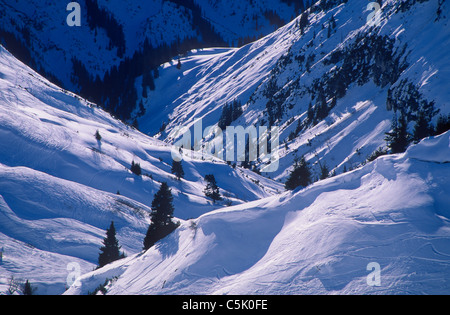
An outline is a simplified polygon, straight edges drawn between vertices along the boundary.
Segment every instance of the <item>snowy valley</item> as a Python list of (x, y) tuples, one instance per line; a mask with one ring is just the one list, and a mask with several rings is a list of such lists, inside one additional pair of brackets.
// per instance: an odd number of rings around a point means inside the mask
[[(179, 182), (171, 172), (172, 158), (172, 147), (159, 140), (153, 139), (114, 119), (107, 113), (77, 96), (52, 84), (18, 61), (0, 46), (0, 86), (1, 90), (0, 125), (1, 212), (0, 219), (3, 259), (0, 285), (3, 289), (11, 275), (24, 279), (30, 277), (38, 288), (39, 293), (63, 293), (66, 284), (67, 266), (70, 262), (79, 262), (83, 272), (91, 271), (95, 266), (104, 232), (112, 220), (116, 224), (119, 239), (126, 253), (131, 254), (139, 252), (150, 220), (150, 207), (153, 197), (162, 182), (168, 182), (172, 188), (175, 200), (175, 216), (182, 220), (196, 217), (229, 204), (241, 204), (276, 194), (284, 189), (282, 185), (248, 170), (234, 169), (221, 160), (184, 162), (185, 176)], [(209, 174), (214, 174), (225, 200), (214, 205), (203, 193), (206, 183), (203, 178)], [(133, 162), (140, 164), (143, 176), (134, 175), (130, 169)], [(46, 272), (47, 268), (53, 268), (52, 276)], [(101, 136), (101, 140), (95, 139), (97, 130)]]
[[(119, 47), (112, 49), (105, 29), (84, 27), (64, 38), (58, 18), (68, 13), (49, 3), (34, 4), (40, 14), (52, 16), (39, 26), (27, 22), (34, 7), (0, 1), (1, 18), (9, 17), (2, 30), (19, 34), (26, 24), (34, 36), (45, 30), (50, 37), (32, 45), (33, 58), (41, 59), (40, 70), (60, 84), (53, 84), (0, 45), (0, 294), (8, 292), (14, 283), (29, 280), (37, 294), (191, 295), (402, 294), (450, 294), (450, 116), (450, 3), (440, 0), (372, 1), (372, 12), (365, 0), (330, 0), (304, 4), (305, 12), (293, 18), (301, 1), (203, 1), (187, 1), (183, 7), (176, 1), (143, 1), (138, 5), (125, 1), (112, 4), (98, 0), (99, 8), (107, 8), (123, 30), (127, 45), (119, 58)], [(158, 46), (163, 33), (167, 42), (208, 34), (192, 25), (196, 6), (202, 6), (202, 16), (229, 46), (238, 46), (238, 38), (253, 37), (251, 42), (238, 48), (213, 46), (195, 49), (154, 67), (141, 55), (144, 64), (121, 89), (135, 91), (129, 108), (111, 108), (112, 98), (99, 105), (83, 98), (74, 64), (94, 76), (115, 76), (109, 70), (129, 58), (144, 45)], [(201, 136), (192, 140), (192, 149), (207, 146), (214, 132), (202, 134), (206, 127), (278, 127), (279, 145), (270, 149), (280, 157), (274, 172), (263, 172), (267, 161), (225, 162), (225, 149), (212, 156), (176, 147), (181, 126), (194, 132), (201, 122)], [(146, 251), (142, 244), (152, 218), (152, 200), (165, 181), (172, 190), (176, 230)], [(97, 261), (105, 232), (113, 220), (124, 257), (97, 270)], [(304, 186), (287, 187), (301, 159), (310, 169), (310, 182)], [(396, 153), (386, 135), (404, 126), (408, 148)], [(223, 200), (213, 201), (204, 193), (210, 175), (214, 175)], [(179, 179), (173, 174), (174, 150), (194, 158), (182, 160), (184, 175)], [(227, 108), (239, 105), (239, 114), (228, 116)], [(273, 25), (274, 11), (283, 21)], [(126, 115), (128, 124), (114, 118)], [(75, 53), (80, 63), (75, 62), (68, 52)], [(139, 175), (132, 171), (135, 163), (139, 165)], [(135, 39), (148, 37), (147, 45)], [(94, 84), (91, 91), (106, 87)], [(64, 41), (52, 42), (52, 35)], [(73, 47), (83, 48), (79, 55)]]

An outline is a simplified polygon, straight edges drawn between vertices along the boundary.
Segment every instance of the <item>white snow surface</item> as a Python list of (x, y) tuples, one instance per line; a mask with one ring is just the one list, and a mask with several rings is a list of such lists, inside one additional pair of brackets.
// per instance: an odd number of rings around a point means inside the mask
[[(450, 173), (450, 132), (437, 137), (426, 139), (403, 154), (382, 157), (358, 170), (319, 182), (303, 190), (281, 194), (254, 202), (208, 213), (195, 220), (186, 221), (176, 232), (147, 251), (80, 277), (81, 285), (71, 287), (65, 294), (85, 294), (109, 279), (107, 294), (363, 294), (448, 294), (450, 289), (450, 188), (448, 184)], [(372, 262), (380, 265), (380, 286), (371, 286), (372, 269), (366, 269)]]
[[(108, 281), (107, 294), (429, 294), (450, 292), (450, 188), (448, 184), (450, 159), (449, 133), (422, 141), (401, 155), (386, 156), (348, 173), (318, 182), (303, 190), (281, 193), (283, 185), (247, 170), (234, 169), (220, 161), (184, 161), (185, 179), (177, 182), (171, 173), (171, 145), (147, 136), (123, 124), (85, 100), (52, 84), (19, 62), (0, 46), (0, 249), (4, 252), (0, 268), (0, 294), (6, 291), (10, 277), (31, 282), (40, 294), (86, 294)], [(239, 49), (212, 48), (193, 52), (183, 59), (181, 72), (174, 62), (162, 66), (156, 89), (144, 102), (148, 113), (138, 121), (144, 131), (153, 134), (170, 118), (166, 133), (159, 137), (169, 142), (169, 134), (177, 125), (191, 126), (202, 117), (204, 127), (217, 123), (224, 103), (237, 99), (243, 101), (245, 113), (234, 125), (256, 125), (261, 121), (267, 100), (264, 89), (280, 57), (307, 46), (316, 30), (316, 42), (305, 50), (305, 56), (315, 53), (317, 57), (309, 73), (299, 68), (295, 62), (276, 75), (278, 86), (288, 86), (297, 77), (305, 88), (329, 69), (321, 61), (340, 45), (346, 45), (360, 32), (366, 31), (367, 1), (354, 0), (325, 12), (310, 15), (310, 25), (303, 36), (293, 22), (261, 40)], [(381, 89), (370, 82), (363, 86), (351, 86), (326, 119), (280, 148), (281, 160), (279, 172), (270, 175), (279, 180), (286, 178), (295, 155), (304, 155), (317, 168), (318, 161), (325, 162), (334, 170), (357, 166), (376, 149), (384, 145), (385, 132), (389, 131), (392, 113), (385, 110), (388, 87)], [(415, 4), (414, 10), (384, 16), (379, 34), (395, 36), (398, 47), (407, 42), (409, 67), (400, 77), (416, 84), (428, 100), (434, 100), (444, 114), (448, 113), (449, 87), (448, 38), (448, 2), (442, 3), (444, 19), (434, 22), (438, 0)], [(142, 242), (149, 220), (150, 204), (162, 181), (168, 181), (175, 198), (175, 214), (181, 225), (174, 233), (146, 252), (142, 252)], [(128, 258), (94, 271), (101, 241), (111, 221), (115, 222), (119, 241)], [(305, 114), (309, 102), (298, 89), (282, 105), (292, 103), (294, 116), (284, 117), (280, 122), (282, 142)], [(223, 195), (233, 204), (227, 208), (225, 202), (214, 205), (204, 195), (204, 175), (215, 174)], [(367, 278), (372, 273), (366, 267), (373, 262), (381, 266), (381, 287), (368, 286)], [(63, 61), (50, 51), (43, 63), (51, 63), (69, 78)], [(78, 264), (82, 275), (72, 287), (67, 287), (73, 263)], [(336, 19), (338, 31), (327, 40), (325, 28), (332, 14)], [(145, 176), (137, 177), (129, 171), (132, 160), (141, 164)], [(118, 61), (111, 55), (100, 63), (109, 66)], [(92, 48), (84, 61), (97, 60)], [(102, 141), (95, 140), (96, 129), (101, 133)], [(385, 0), (384, 9), (394, 2)]]
[[(392, 0), (383, 1), (380, 27), (374, 30), (366, 22), (370, 12), (366, 10), (368, 4), (367, 0), (354, 0), (339, 5), (327, 11), (321, 11), (309, 14), (309, 24), (303, 35), (297, 25), (300, 17), (262, 39), (238, 49), (208, 49), (196, 51), (181, 59), (182, 68), (178, 70), (176, 61), (161, 66), (159, 78), (155, 80), (156, 90), (149, 92), (148, 99), (142, 99), (147, 110), (145, 115), (138, 119), (142, 131), (170, 142), (174, 142), (174, 130), (179, 126), (191, 127), (201, 119), (204, 127), (217, 125), (224, 105), (237, 99), (243, 104), (244, 115), (231, 124), (235, 126), (268, 126), (266, 111), (268, 82), (276, 82), (275, 96), (280, 95), (284, 115), (274, 124), (280, 128), (280, 166), (277, 172), (263, 174), (284, 182), (290, 173), (295, 157), (305, 156), (306, 160), (312, 164), (315, 177), (320, 175), (320, 165), (326, 164), (331, 171), (342, 172), (344, 168), (351, 169), (358, 167), (377, 149), (385, 146), (385, 133), (390, 131), (393, 113), (385, 108), (389, 88), (403, 80), (407, 80), (418, 87), (424, 98), (435, 103), (441, 114), (450, 114), (450, 87), (449, 83), (450, 69), (448, 60), (450, 32), (449, 21), (450, 7), (448, 2), (441, 2), (442, 17), (436, 21), (436, 12), (440, 2), (436, 0), (417, 2), (407, 11), (396, 10), (399, 2)], [(290, 133), (295, 130), (298, 123), (305, 120), (309, 104), (315, 105), (316, 100), (312, 100), (308, 89), (314, 89), (314, 80), (322, 77), (336, 65), (323, 64), (337, 49), (351, 46), (356, 35), (369, 35), (387, 36), (394, 40), (394, 45), (399, 51), (406, 45), (405, 56), (408, 66), (395, 83), (382, 88), (370, 80), (365, 85), (350, 84), (344, 97), (339, 99), (327, 118), (315, 125), (302, 130), (294, 139), (289, 139)], [(336, 20), (336, 28), (328, 39), (327, 32), (331, 17)], [(315, 55), (308, 71), (298, 57), (308, 58)], [(162, 120), (168, 124), (164, 133), (158, 133)], [(278, 63), (285, 57), (290, 61), (285, 67)]]
[[(82, 273), (91, 271), (96, 265), (101, 242), (112, 220), (115, 224), (120, 244), (127, 255), (132, 255), (140, 251), (148, 225), (151, 202), (162, 182), (168, 182), (173, 190), (176, 220), (196, 218), (205, 213), (232, 204), (239, 204), (273, 195), (283, 189), (281, 184), (260, 176), (248, 170), (234, 169), (222, 161), (195, 161), (183, 163), (185, 174), (184, 179), (177, 181), (171, 173), (172, 147), (158, 140), (149, 137), (121, 123), (89, 102), (50, 83), (21, 63), (0, 45), (0, 248), (3, 252), (3, 261), (0, 265), (0, 292), (5, 292), (11, 276), (20, 281), (29, 280), (37, 290), (36, 294), (60, 294), (67, 288), (68, 264), (75, 262), (80, 265)], [(204, 176), (208, 174), (214, 174), (225, 200), (214, 205), (204, 194), (205, 183)], [(139, 162), (144, 174), (139, 177), (130, 172), (131, 161)], [(97, 129), (103, 138), (98, 142), (94, 135)]]
[[(118, 66), (122, 60), (117, 57), (117, 49), (109, 44), (110, 40), (103, 28), (89, 29), (86, 1), (78, 1), (81, 9), (81, 27), (68, 27), (66, 20), (71, 11), (66, 10), (68, 2), (62, 2), (35, 0), (0, 1), (0, 16), (4, 22), (1, 28), (22, 38), (21, 33), (25, 30), (29, 33), (28, 38), (23, 40), (36, 56), (40, 56), (34, 60), (41, 68), (57, 77), (68, 88), (73, 86), (71, 81), (72, 67), (72, 58), (81, 59), (91, 75), (103, 77), (113, 66)], [(170, 1), (158, 0), (123, 0), (119, 1), (97, 0), (98, 6), (116, 19), (123, 28), (125, 39), (125, 56), (130, 57), (143, 46), (144, 40), (148, 38), (153, 47), (174, 43), (185, 38), (200, 38), (193, 21), (191, 10)], [(265, 0), (253, 1), (249, 0), (232, 2), (222, 0), (206, 1), (194, 1), (201, 9), (203, 18), (210, 23), (217, 33), (230, 45), (237, 46), (239, 38), (256, 37), (269, 34), (277, 28), (264, 14), (268, 11), (272, 11), (285, 23), (295, 17), (295, 8), (280, 0)]]

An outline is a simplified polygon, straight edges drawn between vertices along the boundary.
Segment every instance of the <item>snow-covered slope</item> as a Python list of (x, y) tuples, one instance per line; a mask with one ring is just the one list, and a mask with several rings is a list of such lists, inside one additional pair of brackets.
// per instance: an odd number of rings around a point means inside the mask
[[(450, 131), (438, 137), (427, 139), (409, 149), (405, 154), (382, 157), (358, 170), (319, 182), (303, 190), (284, 194), (206, 214), (195, 220), (186, 221), (175, 233), (146, 252), (82, 276), (79, 285), (71, 287), (65, 294), (84, 294), (111, 279), (106, 286), (108, 294), (447, 294), (450, 289), (450, 218), (449, 205), (450, 188), (447, 184), (450, 173)], [(375, 278), (371, 266), (380, 266), (379, 278)], [(373, 286), (375, 279), (380, 279), (379, 286)]]
[[(185, 178), (178, 182), (171, 173), (171, 146), (142, 134), (118, 121), (94, 105), (67, 91), (53, 85), (25, 66), (0, 46), (0, 231), (3, 262), (0, 266), (0, 292), (3, 292), (11, 275), (24, 280), (28, 279), (38, 287), (38, 293), (62, 293), (68, 273), (67, 262), (79, 262), (83, 272), (91, 271), (97, 261), (99, 248), (111, 221), (115, 221), (120, 242), (127, 255), (141, 251), (143, 238), (149, 223), (150, 203), (162, 182), (168, 182), (174, 195), (175, 217), (182, 219), (195, 218), (202, 214), (228, 205), (257, 200), (274, 194), (283, 189), (281, 185), (246, 170), (234, 169), (221, 161), (201, 161), (183, 162)], [(203, 178), (208, 174), (214, 174), (225, 200), (214, 205), (203, 193), (206, 183)], [(131, 174), (130, 167), (133, 161), (141, 164), (143, 176)], [(97, 129), (102, 138), (99, 142), (95, 136)], [(54, 268), (54, 273), (48, 274), (49, 268)]]
[[(384, 1), (380, 11), (380, 24), (376, 28), (367, 22), (371, 12), (367, 9), (368, 1), (320, 1), (309, 10), (308, 24), (302, 32), (299, 26), (300, 17), (266, 37), (241, 49), (196, 51), (181, 60), (182, 70), (176, 69), (176, 63), (164, 64), (155, 85), (165, 87), (150, 93), (143, 102), (147, 107), (147, 114), (139, 119), (140, 130), (170, 141), (176, 126), (191, 126), (200, 118), (205, 126), (217, 124), (225, 104), (237, 99), (243, 104), (244, 115), (231, 124), (245, 126), (274, 125), (280, 127), (280, 167), (278, 172), (266, 175), (282, 180), (288, 175), (295, 158), (304, 155), (312, 165), (316, 176), (320, 174), (320, 165), (327, 165), (329, 170), (337, 173), (360, 166), (375, 150), (386, 146), (384, 134), (390, 130), (393, 114), (388, 97), (411, 83), (424, 100), (435, 102), (435, 107), (445, 115), (449, 113), (450, 88), (448, 78), (450, 74), (448, 59), (450, 31), (449, 24), (449, 2), (435, 0), (417, 1)], [(326, 104), (328, 112), (324, 118), (308, 119), (309, 105), (314, 116), (322, 101)], [(158, 134), (162, 119), (167, 125), (164, 134)], [(415, 124), (412, 120), (409, 126), (411, 130)]]
[[(146, 112), (137, 121), (144, 132), (157, 135), (163, 122), (166, 130), (156, 140), (120, 122), (91, 103), (52, 84), (22, 64), (0, 46), (0, 249), (4, 255), (0, 268), (0, 292), (6, 291), (10, 277), (30, 280), (40, 293), (62, 293), (75, 266), (80, 266), (81, 286), (72, 286), (66, 294), (87, 294), (109, 279), (108, 294), (148, 294), (171, 293), (219, 294), (266, 293), (282, 294), (313, 293), (444, 293), (449, 291), (450, 251), (449, 187), (449, 133), (423, 141), (403, 155), (386, 156), (346, 174), (338, 173), (364, 164), (366, 157), (383, 145), (393, 115), (390, 109), (409, 95), (432, 102), (446, 115), (449, 110), (448, 16), (450, 3), (438, 0), (383, 1), (380, 25), (374, 28), (367, 24), (367, 1), (323, 0), (311, 8), (304, 34), (299, 26), (301, 18), (262, 39), (239, 49), (212, 48), (194, 51), (181, 60), (181, 70), (175, 60), (160, 67), (156, 91), (142, 91), (144, 76), (131, 80)], [(204, 127), (217, 123), (225, 103), (238, 99), (243, 105), (244, 114), (232, 124), (245, 126), (279, 125), (283, 144), (277, 150), (282, 159), (277, 172), (265, 175), (277, 178), (278, 183), (248, 170), (234, 168), (219, 160), (205, 161), (200, 158), (183, 162), (186, 177), (178, 182), (171, 173), (171, 145), (175, 129), (201, 120)], [(20, 1), (2, 3), (1, 18), (8, 12), (9, 21), (29, 44), (33, 36), (22, 29), (25, 24), (53, 38), (39, 40), (37, 57), (41, 56), (44, 70), (51, 64), (68, 82), (71, 78), (71, 57), (60, 52), (68, 49), (96, 74), (120, 63), (116, 50), (110, 48), (104, 28), (78, 29), (79, 34), (65, 35), (65, 11), (47, 1), (37, 3), (38, 11)], [(149, 222), (149, 206), (162, 181), (169, 183), (175, 198), (175, 216), (180, 219), (181, 227), (147, 252), (141, 252), (144, 234)], [(155, 30), (155, 35), (171, 28), (170, 38), (189, 21), (182, 18), (172, 24), (168, 15), (188, 12), (171, 1), (162, 1), (162, 11), (154, 12), (155, 21), (138, 22), (148, 17), (125, 1), (111, 3), (117, 21), (131, 21), (124, 31), (129, 37), (138, 26), (138, 35)], [(284, 193), (282, 184), (295, 158), (305, 154), (317, 178), (320, 165), (327, 164), (338, 176), (318, 182), (304, 190)], [(111, 221), (116, 222), (118, 238), (128, 258), (92, 272), (104, 234)], [(214, 174), (225, 200), (215, 205), (204, 196), (204, 175)], [(381, 287), (372, 287), (366, 282), (370, 262), (381, 266)], [(130, 173), (132, 160), (141, 164), (143, 177)], [(406, 107), (411, 129), (418, 110)], [(208, 1), (203, 3), (221, 11), (225, 1)], [(319, 120), (317, 110), (325, 106), (329, 112)], [(132, 56), (132, 43), (127, 41), (126, 56)], [(33, 20), (30, 16), (41, 11), (42, 16)], [(243, 1), (226, 7), (236, 9)], [(93, 136), (98, 129), (102, 139)], [(154, 9), (149, 1), (144, 8)], [(79, 47), (84, 53), (68, 48)]]
[[(68, 2), (18, 0), (20, 1), (0, 1), (0, 16), (2, 20), (1, 30), (11, 33), (30, 50), (32, 62), (41, 69), (57, 78), (67, 88), (73, 88), (71, 80), (72, 68), (72, 57), (82, 61), (91, 75), (103, 77), (107, 71), (120, 64), (123, 58), (118, 55), (118, 49), (110, 40), (110, 35), (100, 20), (114, 19), (122, 28), (125, 48), (123, 56), (130, 57), (141, 48), (147, 37), (153, 47), (172, 44), (187, 38), (198, 38), (201, 42), (203, 34), (199, 30), (198, 20), (193, 19), (192, 3), (199, 7), (203, 20), (211, 24), (214, 31), (230, 45), (237, 45), (240, 39), (253, 38), (268, 34), (281, 25), (285, 24), (295, 17), (294, 5), (289, 5), (284, 1), (279, 0), (241, 1), (234, 2), (224, 1), (196, 1), (130, 0), (121, 1), (89, 0), (92, 5), (105, 12), (102, 17), (92, 16), (86, 0), (76, 1), (81, 7), (81, 27), (69, 27), (66, 22), (67, 17), (72, 11), (66, 11)], [(271, 12), (277, 19), (279, 25), (274, 24), (266, 12)], [(88, 22), (89, 18), (96, 19), (97, 27), (91, 28)]]

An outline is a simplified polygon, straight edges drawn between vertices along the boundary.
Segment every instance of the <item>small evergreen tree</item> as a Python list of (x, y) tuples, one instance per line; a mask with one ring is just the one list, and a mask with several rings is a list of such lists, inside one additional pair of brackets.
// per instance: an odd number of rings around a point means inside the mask
[(415, 125), (413, 130), (412, 139), (416, 143), (425, 138), (431, 136), (434, 132), (434, 128), (431, 124), (431, 122), (422, 111), (420, 111)]
[(309, 23), (308, 18), (309, 20), (308, 13), (306, 11), (301, 14), (299, 25), (301, 32), (302, 36), (304, 33), (304, 31), (306, 27), (307, 27)]
[(302, 157), (299, 162), (297, 159), (295, 162), (294, 168), (285, 184), (285, 188), (288, 190), (294, 190), (299, 187), (306, 187), (312, 183), (311, 172), (309, 165), (306, 161), (304, 157)]
[(437, 121), (436, 127), (435, 134), (438, 135), (442, 134), (450, 130), (450, 115), (446, 116), (442, 115), (440, 115)]
[(173, 203), (173, 197), (170, 189), (167, 183), (163, 182), (159, 190), (155, 195), (151, 206), (152, 210), (151, 219), (151, 223), (147, 231), (146, 236), (143, 243), (144, 247), (144, 250), (147, 250), (153, 246), (157, 242), (165, 237), (174, 231), (178, 226), (172, 221), (173, 217), (174, 208)]
[(327, 165), (325, 164), (324, 164), (320, 166), (321, 171), (320, 180), (322, 180), (326, 179), (330, 176), (330, 172)]
[(176, 177), (178, 181), (182, 178), (184, 178), (185, 173), (184, 172), (182, 164), (182, 161), (176, 162), (178, 161), (173, 161), (172, 163), (172, 167), (171, 171)]
[(221, 116), (219, 119), (218, 126), (223, 130), (224, 130), (232, 123), (233, 119), (233, 110), (232, 105), (229, 105), (228, 103), (224, 105)]
[(416, 119), (416, 123), (413, 130), (412, 139), (414, 142), (418, 142), (423, 139), (427, 137), (431, 136), (436, 132), (432, 123), (433, 117), (439, 113), (439, 110), (436, 110), (434, 100), (433, 102), (429, 102), (425, 100), (420, 100), (419, 104), (420, 104), (418, 112)]
[(98, 268), (101, 268), (106, 265), (110, 263), (125, 257), (125, 254), (120, 252), (121, 247), (116, 237), (116, 230), (113, 221), (110, 226), (106, 233), (106, 237), (103, 241), (103, 245), (100, 249), (100, 252), (98, 260)]
[(215, 204), (218, 201), (222, 200), (219, 187), (217, 185), (214, 175), (207, 175), (206, 174), (205, 179), (207, 183), (205, 190), (204, 189), (205, 196), (212, 199)]
[(137, 119), (136, 117), (133, 121), (132, 126), (134, 129), (139, 130), (139, 124), (137, 120)]
[(309, 124), (313, 124), (314, 122), (315, 114), (311, 103), (309, 103), (307, 114), (308, 122)]
[(401, 114), (400, 118), (398, 120), (396, 112), (394, 112), (394, 117), (392, 121), (392, 131), (386, 134), (386, 139), (385, 137), (386, 142), (391, 154), (401, 153), (405, 152), (410, 142), (410, 137), (407, 130), (407, 125), (408, 125), (406, 120), (405, 115)]
[(97, 141), (101, 141), (102, 140), (102, 136), (100, 134), (98, 129), (95, 134), (95, 137)]
[(132, 162), (130, 171), (131, 170), (135, 175), (140, 176), (142, 175), (142, 171), (141, 167), (139, 163), (135, 163), (133, 160)]
[(33, 287), (32, 289), (31, 285), (27, 279), (25, 285), (24, 283), (23, 291), (23, 295), (33, 295)]
[(232, 121), (233, 121), (237, 120), (241, 115), (242, 117), (243, 112), (242, 105), (240, 101), (235, 100), (232, 105)]

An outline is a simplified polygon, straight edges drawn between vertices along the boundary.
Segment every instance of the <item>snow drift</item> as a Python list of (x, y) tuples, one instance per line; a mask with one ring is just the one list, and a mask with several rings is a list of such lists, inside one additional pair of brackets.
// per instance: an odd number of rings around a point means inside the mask
[[(108, 280), (107, 294), (438, 294), (447, 293), (450, 288), (450, 219), (449, 204), (450, 188), (447, 184), (450, 173), (450, 132), (438, 137), (427, 139), (408, 150), (405, 154), (382, 157), (358, 170), (319, 182), (306, 189), (206, 214), (195, 220), (186, 221), (175, 233), (152, 248), (129, 259), (82, 276), (78, 287), (71, 287), (65, 294), (84, 294)], [(381, 266), (381, 286), (370, 286), (367, 277), (371, 275), (366, 266), (374, 262)]]

